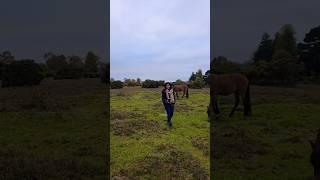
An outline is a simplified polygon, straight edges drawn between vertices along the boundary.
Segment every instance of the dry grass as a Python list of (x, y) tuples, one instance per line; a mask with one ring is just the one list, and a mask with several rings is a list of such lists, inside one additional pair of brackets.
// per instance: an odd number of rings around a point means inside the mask
[(192, 154), (178, 150), (174, 145), (163, 144), (165, 145), (158, 146), (153, 153), (136, 162), (134, 166), (129, 167), (131, 168), (121, 170), (119, 173), (112, 178), (113, 180), (120, 179), (128, 179), (132, 180), (149, 179), (182, 179), (189, 180), (193, 179), (206, 180), (210, 178), (207, 172), (201, 165), (199, 161), (192, 156)]

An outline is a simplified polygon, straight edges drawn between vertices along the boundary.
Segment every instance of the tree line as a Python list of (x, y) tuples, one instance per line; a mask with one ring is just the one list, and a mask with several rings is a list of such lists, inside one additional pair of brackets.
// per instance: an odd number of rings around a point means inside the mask
[(296, 33), (293, 26), (289, 24), (286, 24), (281, 27), (279, 31), (274, 34), (273, 38), (267, 33), (263, 33), (261, 40), (252, 56), (248, 62), (242, 64), (233, 62), (225, 57), (221, 56), (213, 59), (210, 64), (210, 69), (213, 74), (238, 73), (245, 73), (253, 84), (270, 85), (293, 85), (300, 81), (307, 79), (318, 79), (320, 72), (320, 26), (313, 28), (307, 33), (305, 35), (303, 42), (297, 42), (296, 37)]
[[(163, 80), (153, 80), (147, 79), (143, 82), (140, 78), (134, 79), (130, 79), (126, 78), (122, 81), (111, 78), (110, 83), (110, 88), (113, 89), (120, 89), (126, 86), (127, 87), (131, 87), (140, 86), (143, 88), (157, 88), (164, 85), (165, 81)], [(188, 82), (186, 82), (179, 79), (173, 82), (170, 82), (174, 85), (178, 85), (187, 84), (189, 88), (200, 89), (208, 86), (207, 80), (209, 73), (209, 69), (204, 75), (201, 69), (197, 70), (199, 71), (193, 72), (192, 72)]]
[(36, 85), (40, 84), (43, 79), (52, 77), (54, 79), (69, 79), (92, 78), (101, 78), (102, 83), (107, 83), (109, 80), (109, 69), (110, 65), (100, 61), (98, 56), (93, 53), (94, 52), (89, 51), (84, 60), (78, 56), (73, 56), (57, 55), (53, 53), (49, 52), (44, 55), (45, 63), (38, 63), (31, 59), (23, 59), (17, 60), (14, 56), (10, 51), (5, 51), (0, 54), (0, 78), (2, 87)]

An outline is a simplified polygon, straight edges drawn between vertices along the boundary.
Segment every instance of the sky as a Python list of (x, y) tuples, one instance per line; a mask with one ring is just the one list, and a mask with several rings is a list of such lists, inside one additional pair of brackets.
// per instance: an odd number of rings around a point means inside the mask
[(44, 53), (51, 51), (57, 54), (63, 53), (68, 56), (75, 55), (84, 57), (88, 51), (94, 51), (101, 59), (101, 61), (105, 61), (107, 56), (106, 48), (107, 28), (107, 0), (56, 0), (52, 1), (36, 0), (29, 0), (25, 1), (19, 0), (2, 0), (0, 8), (0, 20), (1, 24), (0, 33), (0, 52), (9, 50), (15, 55), (16, 59), (29, 58), (42, 62)]
[(233, 61), (240, 62), (244, 62), (251, 58), (259, 43), (264, 32), (268, 33), (274, 37), (274, 33), (278, 31), (283, 24), (292, 24), (296, 31), (296, 37), (300, 43), (303, 39), (305, 34), (312, 28), (320, 25), (320, 15), (319, 10), (320, 4), (320, 0), (308, 0), (304, 1), (300, 0), (222, 0), (213, 0), (214, 4), (213, 13), (213, 40), (214, 38), (213, 56), (225, 56)]
[(184, 80), (188, 80), (192, 72), (202, 69), (204, 72), (209, 69), (210, 55), (210, 0), (134, 0), (111, 0), (110, 9), (110, 45), (111, 77), (115, 79), (123, 80), (125, 78), (135, 78), (171, 81), (179, 79)]

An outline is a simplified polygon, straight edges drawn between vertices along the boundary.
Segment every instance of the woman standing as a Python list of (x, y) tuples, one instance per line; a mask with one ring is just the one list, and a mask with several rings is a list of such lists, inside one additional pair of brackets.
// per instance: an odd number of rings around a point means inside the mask
[(167, 81), (164, 85), (164, 89), (162, 91), (162, 101), (167, 114), (167, 125), (170, 127), (172, 127), (172, 118), (174, 111), (174, 102), (175, 104), (174, 94), (172, 86), (172, 84), (168, 82)]

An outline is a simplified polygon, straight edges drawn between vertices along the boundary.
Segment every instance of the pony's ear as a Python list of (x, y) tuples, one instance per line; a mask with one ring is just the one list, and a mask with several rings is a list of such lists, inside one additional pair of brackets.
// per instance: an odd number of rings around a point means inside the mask
[(314, 142), (310, 140), (309, 139), (310, 146), (311, 144), (312, 149), (315, 149), (315, 145), (316, 146)]

